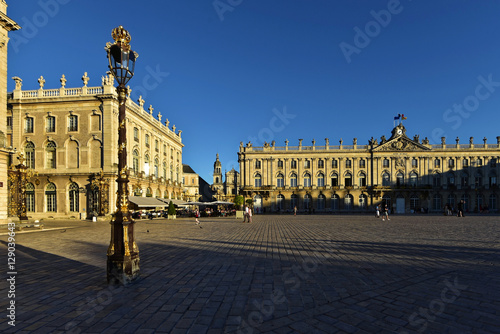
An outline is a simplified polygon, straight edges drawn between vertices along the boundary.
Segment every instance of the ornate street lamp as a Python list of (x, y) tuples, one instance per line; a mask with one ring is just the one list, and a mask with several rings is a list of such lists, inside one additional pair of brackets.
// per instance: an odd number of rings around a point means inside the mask
[(17, 165), (11, 167), (9, 171), (9, 187), (11, 211), (11, 215), (17, 215), (20, 221), (24, 221), (28, 219), (26, 212), (27, 211), (26, 190), (27, 180), (32, 177), (39, 173), (27, 167), (24, 163), (25, 159), (22, 151), (17, 158), (21, 162)]
[(112, 37), (115, 41), (112, 45), (109, 41), (105, 47), (109, 61), (109, 67), (118, 84), (117, 90), (119, 107), (118, 126), (118, 174), (117, 181), (118, 185), (117, 194), (116, 209), (111, 222), (111, 240), (107, 254), (107, 283), (127, 285), (140, 276), (139, 261), (139, 251), (134, 236), (134, 223), (129, 208), (129, 202), (127, 156), (126, 125), (125, 115), (126, 111), (126, 98), (127, 89), (125, 85), (134, 75), (135, 62), (138, 55), (130, 49), (131, 35), (121, 26), (120, 26), (112, 30)]

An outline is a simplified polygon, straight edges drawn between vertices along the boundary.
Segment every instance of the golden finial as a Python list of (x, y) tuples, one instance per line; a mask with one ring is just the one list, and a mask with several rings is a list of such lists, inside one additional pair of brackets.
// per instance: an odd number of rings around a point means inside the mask
[(123, 51), (128, 52), (130, 49), (130, 45), (131, 37), (128, 31), (123, 28), (123, 26), (119, 26), (119, 27), (113, 29), (111, 34), (116, 43), (120, 42), (122, 47)]

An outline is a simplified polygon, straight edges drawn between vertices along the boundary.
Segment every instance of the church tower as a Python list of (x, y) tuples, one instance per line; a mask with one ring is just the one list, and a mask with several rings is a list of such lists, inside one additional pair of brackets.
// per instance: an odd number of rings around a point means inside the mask
[(8, 33), (11, 31), (19, 30), (20, 26), (6, 15), (7, 13), (7, 4), (4, 0), (0, 0), (0, 78), (0, 222), (7, 222), (8, 192), (7, 190), (8, 178), (7, 172), (9, 160), (9, 156), (12, 152), (11, 141), (6, 137), (7, 129), (7, 45), (9, 40)]
[(224, 195), (224, 186), (222, 178), (221, 163), (219, 159), (219, 155), (217, 152), (216, 158), (216, 162), (215, 160), (214, 165), (213, 180), (212, 189), (215, 193), (215, 196), (217, 200), (221, 200), (223, 195)]
[(220, 185), (221, 187), (223, 184), (221, 167), (221, 163), (219, 159), (219, 155), (218, 152), (216, 156), (216, 160), (214, 163), (213, 181), (213, 185), (216, 186)]

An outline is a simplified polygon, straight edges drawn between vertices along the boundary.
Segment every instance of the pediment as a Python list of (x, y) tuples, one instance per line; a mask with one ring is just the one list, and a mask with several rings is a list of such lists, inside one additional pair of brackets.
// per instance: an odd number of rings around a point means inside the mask
[(417, 142), (412, 140), (404, 135), (398, 137), (392, 138), (385, 142), (374, 148), (373, 151), (429, 151), (430, 148)]

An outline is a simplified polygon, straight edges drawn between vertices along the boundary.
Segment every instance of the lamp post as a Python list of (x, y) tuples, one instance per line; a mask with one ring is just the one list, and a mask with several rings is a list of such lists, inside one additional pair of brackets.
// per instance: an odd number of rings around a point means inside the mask
[(27, 209), (26, 196), (26, 189), (27, 179), (35, 175), (38, 175), (38, 173), (28, 168), (24, 163), (25, 159), (22, 151), (17, 158), (21, 162), (9, 171), (10, 195), (11, 196), (10, 201), (12, 209), (12, 213), (18, 216), (19, 220), (22, 221), (29, 220), (26, 213)]
[(130, 49), (131, 36), (124, 27), (120, 26), (112, 30), (112, 37), (115, 41), (112, 45), (109, 41), (105, 47), (109, 63), (109, 67), (118, 84), (117, 90), (119, 107), (118, 124), (118, 175), (116, 180), (118, 184), (116, 206), (116, 210), (111, 221), (111, 239), (107, 254), (107, 283), (126, 285), (138, 278), (140, 274), (139, 261), (139, 251), (134, 236), (134, 223), (129, 208), (129, 202), (127, 157), (126, 124), (125, 120), (127, 91), (126, 84), (134, 75), (135, 62), (138, 55)]

